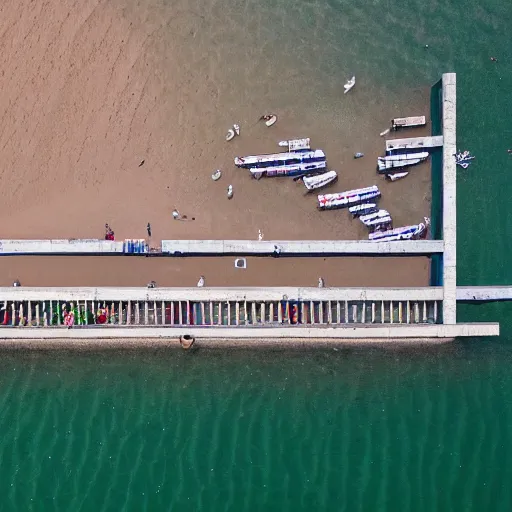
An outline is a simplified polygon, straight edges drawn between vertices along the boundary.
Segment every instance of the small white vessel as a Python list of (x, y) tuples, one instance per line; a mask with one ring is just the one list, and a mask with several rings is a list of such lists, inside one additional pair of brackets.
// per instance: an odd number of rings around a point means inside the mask
[(388, 180), (393, 182), (403, 178), (407, 176), (410, 173), (408, 172), (400, 172), (402, 173), (386, 174), (385, 178)]
[(197, 283), (197, 287), (204, 287), (205, 281), (205, 280), (204, 276), (200, 276), (200, 278), (198, 282)]
[(222, 174), (221, 170), (217, 169), (211, 176), (213, 181), (217, 181), (221, 178)]
[(266, 126), (269, 127), (275, 124), (277, 120), (277, 116), (273, 114), (268, 115), (270, 116), (266, 116), (264, 117), (268, 117), (265, 121)]
[(234, 130), (232, 129), (233, 128), (229, 129), (226, 135), (226, 141), (230, 141), (234, 138), (236, 134)]
[(355, 76), (354, 76), (349, 80), (347, 82), (344, 86), (344, 94), (348, 93), (354, 86), (355, 84)]
[(233, 186), (231, 185), (229, 185), (227, 189), (227, 195), (228, 199), (232, 199), (233, 195)]
[(336, 171), (329, 171), (322, 174), (315, 175), (311, 176), (304, 176), (302, 179), (305, 186), (308, 192), (326, 187), (330, 184), (336, 182), (338, 178)]
[(234, 124), (233, 127), (233, 129), (236, 135), (239, 136), (240, 134), (240, 126), (238, 124)]
[(379, 134), (381, 138), (382, 137), (386, 135), (390, 132), (390, 128), (389, 128), (385, 130)]

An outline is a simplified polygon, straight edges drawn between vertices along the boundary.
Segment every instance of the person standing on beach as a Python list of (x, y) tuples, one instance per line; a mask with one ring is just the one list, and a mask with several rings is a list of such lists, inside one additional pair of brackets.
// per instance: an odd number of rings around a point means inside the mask
[(151, 237), (152, 236), (151, 225), (148, 221), (147, 226), (147, 231), (148, 237)]

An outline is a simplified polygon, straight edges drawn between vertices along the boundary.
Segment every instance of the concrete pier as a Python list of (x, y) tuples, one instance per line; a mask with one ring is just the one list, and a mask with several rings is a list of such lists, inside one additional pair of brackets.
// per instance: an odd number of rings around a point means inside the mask
[(457, 218), (456, 211), (456, 165), (454, 155), (456, 151), (456, 73), (448, 73), (442, 75), (442, 118), (444, 142), (443, 147), (443, 236), (444, 244), (443, 267), (443, 318), (445, 324), (456, 324), (456, 222)]
[(279, 241), (221, 240), (162, 240), (162, 252), (167, 255), (183, 256), (188, 255), (274, 255), (278, 246), (281, 256), (296, 256), (357, 255), (428, 255), (442, 253), (444, 246), (443, 242), (439, 240), (419, 240), (388, 242), (374, 242), (366, 240), (334, 240), (302, 241)]
[(386, 151), (413, 149), (415, 150), (427, 148), (427, 149), (440, 147), (443, 146), (443, 136), (428, 136), (426, 137), (419, 137), (398, 139), (394, 139), (386, 140)]

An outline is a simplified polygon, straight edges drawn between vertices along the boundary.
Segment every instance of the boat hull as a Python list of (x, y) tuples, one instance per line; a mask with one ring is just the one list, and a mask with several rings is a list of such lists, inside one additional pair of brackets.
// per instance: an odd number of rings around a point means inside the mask
[(328, 210), (339, 209), (364, 203), (376, 198), (380, 197), (381, 194), (377, 186), (362, 188), (349, 191), (333, 194), (318, 195), (318, 204), (317, 208), (320, 210)]
[(318, 162), (326, 159), (325, 153), (321, 150), (303, 150), (299, 151), (293, 151), (263, 155), (257, 155), (242, 157), (235, 157), (234, 162), (237, 167), (246, 168), (261, 168), (294, 165), (310, 162)]
[(250, 171), (252, 176), (257, 179), (264, 177), (299, 177), (311, 174), (324, 172), (327, 165), (325, 160), (318, 162), (313, 162), (300, 164), (261, 168), (251, 168)]

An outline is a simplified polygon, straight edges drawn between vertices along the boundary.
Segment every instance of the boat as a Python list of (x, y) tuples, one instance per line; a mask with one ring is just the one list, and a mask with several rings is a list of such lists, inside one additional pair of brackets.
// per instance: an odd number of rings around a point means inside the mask
[(409, 174), (408, 170), (407, 172), (402, 172), (391, 174), (386, 174), (385, 178), (389, 181), (393, 181), (392, 182), (396, 181), (405, 177)]
[(382, 218), (390, 216), (389, 212), (388, 211), (383, 209), (380, 209), (376, 212), (375, 212), (368, 214), (360, 215), (359, 220), (364, 223), (362, 224), (366, 224), (369, 222), (378, 218)]
[(305, 176), (301, 178), (308, 192), (326, 187), (330, 184), (336, 182), (338, 178), (336, 171), (331, 171), (313, 176)]
[(257, 167), (249, 169), (254, 178), (259, 179), (264, 176), (269, 177), (289, 176), (290, 177), (300, 177), (325, 171), (327, 165), (325, 160), (317, 162), (309, 162), (297, 164), (261, 168)]
[(397, 130), (401, 128), (424, 126), (426, 123), (426, 116), (416, 116), (414, 117), (396, 118), (391, 120), (391, 130)]
[(349, 213), (355, 218), (365, 215), (377, 212), (379, 208), (378, 208), (376, 203), (365, 203), (349, 207)]
[(238, 124), (234, 124), (233, 127), (233, 129), (236, 135), (239, 136), (240, 134), (240, 126)]
[(392, 226), (392, 219), (389, 213), (385, 210), (377, 210), (379, 211), (372, 214), (366, 215), (360, 217), (361, 222), (371, 230), (380, 229), (384, 229), (388, 228)]
[(418, 164), (428, 158), (429, 154), (428, 152), (418, 152), (414, 153), (409, 153), (403, 154), (389, 155), (382, 157), (378, 157), (377, 166), (378, 172), (381, 173), (388, 174), (388, 169), (400, 168)]
[(380, 197), (381, 194), (377, 186), (374, 186), (358, 189), (338, 193), (330, 194), (318, 195), (318, 204), (317, 208), (320, 210), (327, 210), (343, 208), (367, 202), (372, 199)]
[(389, 128), (385, 130), (379, 134), (381, 138), (382, 137), (386, 135), (390, 132), (390, 128)]
[(232, 129), (233, 128), (229, 129), (226, 135), (226, 141), (230, 141), (234, 138), (236, 134), (234, 130)]
[(471, 155), (469, 151), (466, 151), (462, 152), (458, 152), (454, 155), (456, 160), (456, 165), (458, 165), (465, 169), (467, 169), (471, 163), (472, 160), (475, 159), (475, 156)]
[(369, 240), (377, 242), (384, 241), (389, 241), (410, 240), (422, 238), (426, 236), (428, 228), (430, 224), (430, 219), (426, 216), (423, 222), (416, 225), (406, 226), (384, 231), (379, 231), (369, 234)]
[(211, 176), (213, 181), (217, 181), (221, 178), (222, 174), (221, 170), (216, 170)]
[(236, 166), (246, 168), (279, 166), (286, 165), (293, 165), (308, 162), (312, 162), (325, 160), (325, 154), (322, 150), (316, 149), (318, 150), (311, 150), (292, 152), (284, 152), (272, 154), (258, 155), (242, 157), (235, 157), (234, 162)]
[(358, 159), (364, 157), (364, 154), (360, 152), (358, 152), (354, 154), (354, 159)]
[(270, 113), (271, 114), (266, 114), (260, 117), (260, 120), (264, 120), (267, 127), (269, 127), (275, 124), (277, 120), (277, 115)]
[(288, 147), (288, 151), (291, 152), (307, 150), (310, 150), (310, 138), (303, 138), (301, 139), (293, 139), (280, 141), (278, 144), (281, 147)]
[(230, 184), (227, 189), (227, 195), (228, 199), (232, 199), (233, 195), (233, 186)]
[(354, 86), (355, 84), (355, 76), (354, 76), (349, 80), (347, 82), (344, 86), (344, 94), (348, 93)]

